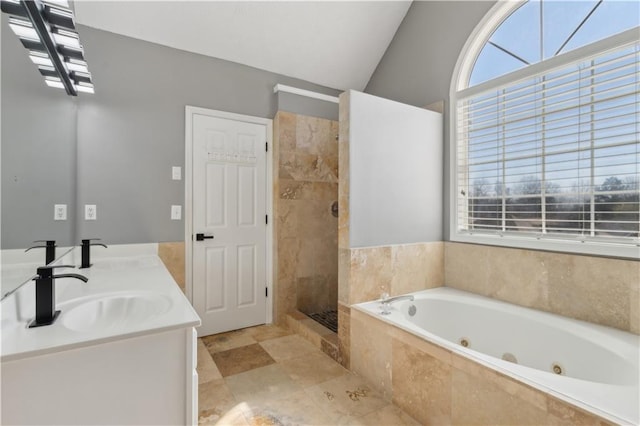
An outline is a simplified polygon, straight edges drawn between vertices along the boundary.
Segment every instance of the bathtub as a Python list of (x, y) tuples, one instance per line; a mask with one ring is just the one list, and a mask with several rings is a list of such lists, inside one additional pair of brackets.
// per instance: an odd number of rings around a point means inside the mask
[(616, 423), (625, 424), (640, 424), (639, 401), (639, 356), (640, 336), (614, 329), (514, 305), (455, 289), (442, 287), (413, 293), (415, 301), (397, 301), (390, 306), (390, 315), (382, 315), (380, 301), (355, 304), (352, 308), (391, 324), (428, 341), (522, 382), (562, 400)]

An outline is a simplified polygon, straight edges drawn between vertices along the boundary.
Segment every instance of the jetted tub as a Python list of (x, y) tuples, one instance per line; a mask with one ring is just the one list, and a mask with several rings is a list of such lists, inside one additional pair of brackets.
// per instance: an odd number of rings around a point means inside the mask
[(357, 304), (352, 307), (468, 358), (616, 423), (637, 425), (640, 421), (639, 402), (639, 376), (640, 336), (614, 329), (510, 304), (459, 290), (443, 287), (414, 293), (415, 301), (404, 300), (391, 304), (388, 315), (382, 315), (380, 301)]

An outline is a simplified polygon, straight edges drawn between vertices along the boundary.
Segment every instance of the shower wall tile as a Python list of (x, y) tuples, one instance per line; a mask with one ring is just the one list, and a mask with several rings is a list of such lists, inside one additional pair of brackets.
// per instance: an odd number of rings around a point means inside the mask
[(158, 255), (182, 291), (185, 292), (185, 244), (182, 240), (181, 242), (164, 242), (158, 244)]
[(350, 183), (349, 176), (349, 164), (350, 159), (349, 150), (350, 120), (349, 114), (350, 92), (346, 91), (340, 95), (339, 122), (339, 141), (338, 145), (339, 157), (338, 173), (339, 177), (339, 207), (338, 230), (339, 238), (338, 245), (340, 249), (350, 249), (349, 230), (349, 187)]
[(475, 293), (516, 304), (639, 334), (640, 330), (639, 308), (640, 302), (640, 261), (599, 257), (449, 242), (445, 245), (445, 282), (447, 286)]
[(338, 288), (338, 221), (331, 213), (331, 204), (338, 199), (338, 122), (312, 117), (308, 117), (280, 111), (274, 119), (274, 162), (277, 166), (274, 172), (274, 198), (276, 259), (275, 284), (276, 322), (285, 325), (287, 313), (300, 309), (309, 313), (336, 308)]

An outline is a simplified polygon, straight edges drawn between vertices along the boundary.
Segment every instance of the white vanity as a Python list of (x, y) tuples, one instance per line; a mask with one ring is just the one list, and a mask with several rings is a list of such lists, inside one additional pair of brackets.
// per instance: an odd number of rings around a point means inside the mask
[[(24, 285), (15, 293), (2, 301), (2, 336), (1, 359), (2, 403), (1, 424), (63, 424), (67, 425), (120, 424), (124, 425), (197, 424), (196, 326), (200, 324), (199, 318), (154, 251), (155, 245), (142, 245), (124, 250), (115, 247), (104, 250), (104, 257), (94, 255), (92, 268), (71, 270), (89, 278), (88, 283), (66, 278), (56, 279), (56, 309), (62, 311), (54, 325), (35, 328), (26, 328), (34, 315), (35, 290), (33, 282)], [(81, 263), (68, 257), (59, 262)], [(60, 269), (55, 273), (72, 271)]]

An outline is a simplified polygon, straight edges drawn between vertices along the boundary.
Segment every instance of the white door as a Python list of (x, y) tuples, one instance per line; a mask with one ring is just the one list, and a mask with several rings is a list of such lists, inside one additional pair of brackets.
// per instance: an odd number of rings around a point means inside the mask
[(202, 114), (194, 114), (192, 120), (192, 230), (192, 303), (202, 320), (202, 326), (198, 328), (198, 335), (203, 336), (265, 323), (266, 315), (266, 163), (265, 145), (268, 126), (234, 119), (220, 118)]

